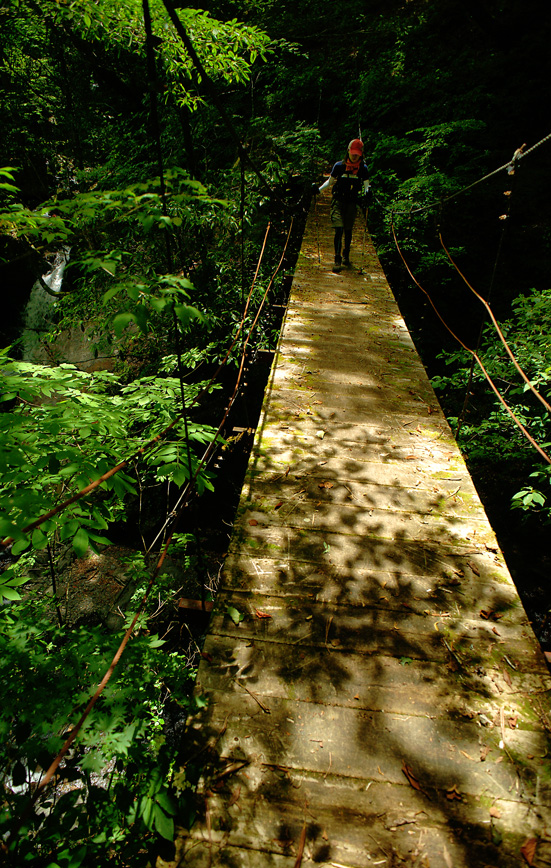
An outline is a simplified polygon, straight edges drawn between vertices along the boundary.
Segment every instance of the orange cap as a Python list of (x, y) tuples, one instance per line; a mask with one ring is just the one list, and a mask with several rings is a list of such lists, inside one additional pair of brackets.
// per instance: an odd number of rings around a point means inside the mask
[(363, 143), (361, 139), (356, 138), (349, 143), (348, 148), (349, 153), (355, 153), (363, 156), (364, 147)]

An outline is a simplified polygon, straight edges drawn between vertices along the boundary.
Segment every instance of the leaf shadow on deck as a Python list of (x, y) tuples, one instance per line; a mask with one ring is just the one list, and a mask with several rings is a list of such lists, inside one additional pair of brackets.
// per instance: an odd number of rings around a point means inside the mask
[[(198, 687), (208, 705), (189, 720), (187, 754), (180, 759), (189, 780), (198, 779), (196, 824), (178, 839), (177, 865), (261, 868), (314, 864), (370, 868), (375, 864), (429, 868), (515, 868), (524, 862), (520, 849), (526, 838), (538, 838), (538, 860), (550, 858), (549, 843), (540, 839), (551, 824), (550, 744), (540, 713), (548, 705), (549, 683), (546, 667), (473, 486), (369, 243), (364, 273), (334, 276), (318, 265), (319, 251), (311, 223), (267, 396), (198, 677)], [(321, 231), (321, 259), (329, 259), (332, 239)]]
[[(204, 828), (202, 848), (216, 848), (216, 865), (244, 865), (241, 847), (262, 864), (284, 865), (296, 851), (302, 826), (306, 822), (306, 851), (313, 863), (367, 865), (378, 856), (395, 865), (407, 856), (411, 864), (452, 865), (518, 865), (519, 844), (539, 825), (536, 799), (545, 745), (536, 716), (528, 712), (527, 693), (543, 689), (536, 673), (530, 674), (532, 647), (520, 638), (526, 618), (497, 553), (470, 541), (450, 542), (449, 529), (437, 528), (428, 539), (413, 540), (399, 527), (388, 540), (378, 519), (365, 529), (363, 516), (344, 515), (339, 525), (305, 531), (295, 512), (297, 526), (289, 526), (290, 514), (274, 524), (283, 505), (262, 522), (267, 494), (263, 488), (260, 499), (245, 500), (207, 643), (199, 681), (210, 701), (207, 709), (191, 724), (198, 739), (190, 753), (202, 751)], [(315, 490), (316, 503), (331, 504), (339, 497), (339, 486)], [(390, 499), (403, 503), (408, 493), (390, 485)], [(230, 605), (245, 616), (236, 625), (225, 609)], [(506, 830), (515, 842), (510, 852), (499, 839)], [(294, 492), (298, 480), (288, 473), (285, 484)], [(440, 492), (426, 502), (430, 510), (440, 502)], [(504, 725), (507, 750), (500, 748)]]

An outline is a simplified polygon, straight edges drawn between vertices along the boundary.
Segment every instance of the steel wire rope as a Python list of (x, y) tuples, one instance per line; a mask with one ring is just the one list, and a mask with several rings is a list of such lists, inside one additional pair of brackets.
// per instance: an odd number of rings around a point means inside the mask
[[(551, 407), (533, 386), (518, 363), (508, 345), (490, 306), (489, 303), (495, 279), (511, 208), (512, 197), (509, 192), (507, 211), (503, 218), (504, 226), (500, 236), (488, 292), (488, 299), (483, 298), (468, 281), (452, 258), (443, 241), (440, 231), (439, 235), (440, 243), (452, 265), (469, 288), (486, 308), (491, 318), (499, 337), (518, 372), (533, 393), (542, 403), (547, 410), (551, 411)], [(465, 396), (455, 432), (455, 438), (459, 435), (468, 404), (469, 394), (476, 362), (474, 353), (471, 358), (468, 380), (466, 387)], [(515, 176), (515, 163), (551, 138), (550, 134), (524, 152), (525, 144), (516, 150), (511, 161), (503, 167), (490, 174), (494, 174), (504, 168), (508, 168), (510, 174)], [(477, 353), (482, 339), (484, 322), (480, 326), (476, 347)], [(397, 213), (408, 213), (409, 216), (423, 209)], [(441, 210), (446, 198), (438, 202)]]
[(488, 313), (499, 337), (507, 353), (516, 369), (530, 390), (549, 412), (551, 412), (551, 406), (539, 392), (535, 388), (525, 373), (516, 359), (487, 300), (477, 292), (456, 264), (443, 241), (441, 233), (439, 233), (439, 237), (442, 247), (450, 262), (466, 285), (484, 306)]
[[(490, 302), (497, 273), (498, 266), (500, 259), (511, 212), (512, 192), (512, 188), (509, 194), (506, 214), (502, 216), (503, 223), (503, 227), (500, 233), (491, 275), (490, 283), (488, 289), (486, 302)], [(455, 434), (456, 439), (459, 435), (468, 409), (470, 392), (474, 375), (475, 361), (473, 356), (469, 368), (469, 373), (462, 407), (458, 416)], [(476, 345), (476, 350), (478, 353), (482, 339), (484, 328), (484, 318), (482, 318), (480, 323)], [(509, 173), (516, 177), (515, 169), (512, 169)], [(518, 149), (519, 154), (522, 149)]]
[[(33, 522), (22, 528), (22, 532), (26, 533), (40, 526), (43, 522), (56, 515), (68, 506), (85, 496), (104, 482), (128, 465), (131, 461), (135, 460), (168, 433), (182, 417), (179, 415), (158, 435), (138, 450), (132, 455), (115, 466), (89, 485), (73, 496), (41, 516)], [(401, 254), (394, 231), (394, 214), (415, 214), (436, 206), (441, 207), (443, 203), (448, 201), (471, 189), (501, 171), (513, 168), (516, 161), (527, 156), (550, 139), (551, 139), (551, 133), (532, 146), (526, 151), (522, 152), (518, 148), (513, 156), (512, 160), (489, 173), (466, 187), (447, 197), (429, 205), (414, 209), (409, 209), (406, 211), (395, 211), (392, 205), (386, 207), (391, 210), (391, 215), (392, 229), (394, 237), (400, 256)], [(233, 341), (223, 362), (207, 385), (195, 398), (192, 406), (194, 406), (203, 395), (207, 389), (211, 386), (229, 357), (231, 350), (235, 344), (235, 340)], [(187, 49), (188, 38), (186, 33), (184, 38), (179, 32), (179, 28), (184, 29), (174, 11), (171, 12), (169, 8), (169, 0), (162, 0), (172, 20), (174, 14), (175, 21), (173, 22)], [(15, 541), (13, 537), (6, 537), (0, 543), (0, 550), (4, 549)], [(217, 106), (225, 118), (225, 112), (223, 107)], [(191, 53), (196, 57), (193, 47), (190, 42)], [(259, 176), (265, 185), (271, 190), (263, 178)], [(470, 353), (474, 353), (470, 348), (465, 347)], [(409, 272), (414, 281), (417, 282), (411, 272)], [(475, 354), (474, 357), (476, 362), (480, 364)], [(199, 59), (196, 59), (201, 69), (202, 69)], [(404, 264), (409, 271), (408, 267), (404, 259)], [(418, 284), (424, 293), (426, 291)], [(248, 158), (245, 151), (243, 150), (244, 155)], [(258, 174), (254, 166), (253, 167), (254, 171)], [(435, 310), (440, 319), (440, 314)], [(427, 294), (431, 303), (433, 302)], [(240, 141), (238, 140), (240, 148), (241, 148)], [(448, 328), (444, 322), (442, 319), (443, 324)], [(239, 329), (241, 329), (242, 324), (241, 322)], [(209, 79), (209, 84), (212, 84)]]
[[(189, 55), (204, 81), (206, 89), (233, 138), (237, 146), (241, 159), (247, 161), (265, 189), (285, 206), (286, 204), (278, 195), (258, 170), (247, 153), (220, 100), (213, 84), (202, 64), (170, 0), (163, 0), (163, 4), (173, 24)], [(140, 456), (156, 442), (167, 434), (183, 416), (179, 416), (155, 438), (127, 459), (112, 468), (92, 483), (73, 496), (40, 517), (21, 530), (25, 533), (36, 528), (49, 518), (58, 514), (65, 508), (89, 493)], [(0, 541), (0, 550), (14, 542), (14, 537), (7, 537)], [(194, 405), (204, 393), (204, 388), (195, 399)], [(213, 384), (212, 378), (207, 387)], [(216, 375), (221, 371), (219, 367)]]
[[(265, 233), (261, 251), (251, 286), (248, 295), (243, 315), (242, 323), (240, 325), (239, 332), (241, 332), (243, 323), (249, 308), (252, 295), (257, 279), (271, 226), (269, 223)], [(175, 509), (181, 501), (183, 497), (187, 495), (187, 490), (189, 483), (187, 483), (175, 506), (154, 539), (147, 550), (149, 553), (168, 526)], [(219, 426), (216, 434), (211, 442), (216, 442), (217, 438), (223, 429), (224, 424), (231, 409), (231, 403), (232, 399), (230, 399), (230, 404), (225, 412), (223, 419)], [(207, 448), (203, 457), (199, 462), (200, 466), (207, 466), (211, 456)], [(237, 342), (239, 335), (236, 336), (225, 357), (224, 362), (228, 359), (232, 348)], [(272, 278), (271, 285), (277, 274), (277, 272)]]
[[(179, 413), (170, 424), (131, 455), (117, 464), (81, 490), (54, 507), (20, 530), (24, 533), (28, 533), (59, 513), (72, 504), (83, 498), (148, 451), (169, 433), (179, 421), (183, 420), (183, 413)], [(247, 303), (236, 333), (224, 357), (213, 375), (204, 387), (198, 392), (188, 410), (197, 405), (199, 401), (208, 391), (215, 382), (229, 360), (232, 351), (239, 339), (248, 310), (252, 293), (260, 266), (260, 261), (264, 253), (271, 224), (268, 224), (264, 239), (259, 261)], [(0, 543), (0, 550), (5, 549), (15, 541), (15, 537), (5, 537)], [(288, 243), (287, 239), (285, 250)]]
[[(234, 390), (214, 438), (210, 442), (196, 470), (196, 476), (204, 466), (205, 468), (212, 458), (220, 436), (228, 416), (237, 398), (241, 378), (243, 373), (245, 354), (246, 348), (266, 300), (268, 294), (283, 263), (286, 251), (291, 235), (293, 221), (291, 219), (291, 224), (289, 228), (285, 246), (282, 255), (278, 264), (265, 291), (251, 328), (248, 333), (244, 343), (240, 366)], [(171, 515), (165, 521), (165, 525), (161, 529), (157, 537), (152, 545), (157, 541), (158, 537), (168, 525)], [(180, 503), (187, 493), (187, 485), (177, 502)]]
[[(110, 679), (128, 644), (140, 615), (143, 610), (157, 579), (176, 529), (178, 520), (187, 504), (187, 500), (180, 503), (174, 522), (174, 527), (159, 556), (156, 566), (137, 610), (107, 670), (87, 704), (76, 725), (71, 730), (60, 750), (39, 782), (6, 839), (2, 842), (1, 849), (7, 854), (11, 842), (47, 785), (75, 740)], [(283, 252), (264, 294), (245, 342), (247, 344), (257, 323), (269, 292), (283, 263), (292, 230), (293, 220), (291, 220)], [(216, 436), (222, 429), (238, 391), (240, 379), (243, 371), (243, 355), (235, 389)], [(193, 479), (195, 479), (200, 469), (198, 465)]]
[[(550, 133), (526, 150), (523, 149), (527, 146), (523, 145), (515, 151), (511, 160), (481, 177), (477, 180), (446, 197), (434, 201), (426, 205), (415, 208), (409, 208), (402, 211), (396, 211), (393, 213), (400, 214), (405, 213), (410, 215), (419, 213), (440, 206), (445, 203), (454, 199), (503, 171), (506, 170), (511, 174), (514, 170), (516, 163), (530, 154), (539, 147), (551, 139), (551, 133)], [(393, 205), (386, 205), (387, 210), (393, 210)]]
[(438, 318), (449, 333), (464, 349), (472, 355), (492, 389), (505, 409), (519, 429), (530, 443), (547, 462), (551, 465), (551, 457), (542, 449), (506, 402), (485, 367), (477, 352), (467, 346), (448, 324), (441, 315), (427, 290), (422, 286), (413, 273), (402, 252), (396, 234), (394, 220), (392, 214), (391, 226), (395, 244), (399, 255), (410, 277), (427, 298)]
[[(137, 622), (143, 610), (157, 579), (176, 529), (176, 526), (171, 533), (158, 559), (155, 569), (141, 600), (140, 604), (115, 653), (109, 666), (74, 727), (72, 727), (64, 743), (32, 793), (25, 807), (18, 816), (6, 839), (2, 843), (1, 848), (5, 853), (9, 853), (9, 846), (18, 832), (69, 750), (111, 678), (130, 640)], [(178, 517), (180, 516), (186, 504), (183, 504)]]

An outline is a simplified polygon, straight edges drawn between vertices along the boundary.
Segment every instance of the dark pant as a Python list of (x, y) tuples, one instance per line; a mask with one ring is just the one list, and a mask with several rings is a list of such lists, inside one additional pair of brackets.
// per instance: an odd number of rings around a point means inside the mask
[(331, 222), (335, 232), (334, 242), (335, 256), (335, 261), (340, 263), (341, 259), (341, 248), (343, 236), (344, 236), (344, 248), (343, 253), (345, 260), (349, 258), (352, 235), (352, 230), (356, 216), (357, 204), (356, 199), (348, 200), (340, 200), (334, 197), (331, 204)]
[(335, 258), (340, 257), (341, 247), (343, 236), (344, 234), (344, 247), (343, 254), (345, 259), (349, 258), (352, 235), (352, 230), (337, 228), (335, 230), (334, 242)]

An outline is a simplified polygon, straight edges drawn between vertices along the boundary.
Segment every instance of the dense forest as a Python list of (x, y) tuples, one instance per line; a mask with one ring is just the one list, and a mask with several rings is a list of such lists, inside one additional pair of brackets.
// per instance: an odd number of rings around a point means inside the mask
[[(551, 648), (548, 535), (550, 518), (551, 250), (551, 125), (547, 110), (551, 77), (550, 22), (533, 1), (495, 0), (350, 0), (346, 4), (317, 0), (216, 0), (197, 10), (171, 0), (4, 0), (0, 3), (2, 124), (0, 187), (1, 356), (0, 471), (2, 710), (2, 848), (8, 863), (52, 867), (152, 865), (158, 853), (169, 854), (175, 825), (190, 823), (194, 768), (175, 773), (190, 696), (202, 628), (179, 619), (178, 598), (212, 599), (228, 531), (219, 541), (206, 516), (229, 522), (279, 325), (314, 181), (320, 181), (354, 136), (363, 137), (374, 195), (368, 222), (387, 275), (475, 479), (544, 648)], [(101, 557), (114, 559), (94, 608), (79, 607), (79, 582)]]

